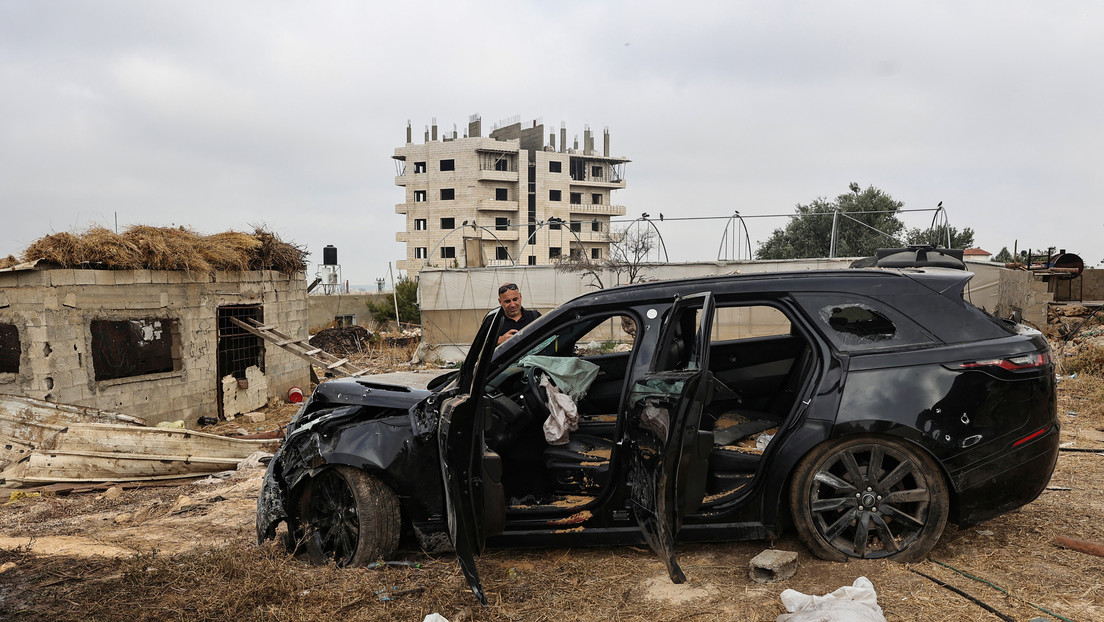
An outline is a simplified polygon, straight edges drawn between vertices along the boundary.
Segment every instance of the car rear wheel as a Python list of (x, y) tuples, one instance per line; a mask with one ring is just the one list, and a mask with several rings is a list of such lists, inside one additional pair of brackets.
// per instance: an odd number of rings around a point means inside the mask
[(313, 563), (335, 563), (339, 566), (359, 566), (391, 556), (397, 548), (400, 534), (400, 511), (396, 494), (377, 478), (361, 470), (346, 466), (337, 466), (325, 470), (307, 482), (299, 498), (299, 533), (302, 545)]
[(902, 442), (873, 436), (863, 436), (823, 444), (812, 451), (798, 464), (791, 487), (790, 504), (796, 529), (814, 554), (823, 559), (844, 561), (848, 558), (881, 558), (904, 562), (921, 560), (938, 540), (947, 522), (949, 503), (948, 490), (940, 469), (927, 454)]

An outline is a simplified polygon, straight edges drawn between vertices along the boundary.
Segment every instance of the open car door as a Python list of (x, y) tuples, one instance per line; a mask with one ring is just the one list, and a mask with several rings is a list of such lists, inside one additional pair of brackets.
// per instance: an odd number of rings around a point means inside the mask
[(712, 293), (706, 292), (677, 298), (663, 325), (654, 361), (646, 375), (635, 382), (630, 392), (626, 446), (630, 448), (631, 497), (635, 516), (650, 547), (663, 560), (674, 583), (684, 583), (685, 577), (675, 558), (674, 542), (684, 516), (698, 510), (704, 497), (709, 454), (713, 444), (713, 432), (700, 427), (701, 413), (712, 397), (714, 381), (708, 366), (709, 341), (714, 305)]
[(501, 457), (485, 447), (483, 429), (489, 404), (484, 396), (484, 389), (502, 318), (501, 310), (497, 309), (486, 316), (459, 373), (457, 392), (442, 403), (438, 422), (437, 437), (445, 495), (446, 514), (449, 533), (462, 569), (472, 591), (481, 603), (486, 605), (486, 597), (481, 586), (474, 560), (484, 549), (486, 538), (502, 531), (505, 520), (505, 495), (501, 484), (502, 472)]

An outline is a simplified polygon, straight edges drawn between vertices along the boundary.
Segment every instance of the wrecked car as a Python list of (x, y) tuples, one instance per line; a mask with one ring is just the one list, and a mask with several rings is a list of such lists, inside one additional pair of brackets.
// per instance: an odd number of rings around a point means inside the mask
[(661, 558), (675, 583), (685, 580), (675, 555), (675, 542), (772, 538), (791, 524), (811, 552), (825, 559), (921, 560), (937, 541), (948, 521), (968, 526), (1028, 504), (1046, 488), (1057, 459), (1056, 383), (1050, 349), (1040, 332), (993, 317), (963, 298), (972, 274), (960, 269), (922, 267), (734, 275), (641, 284), (596, 291), (563, 304), (496, 349), (500, 311), (488, 313), (460, 369), (419, 390), (355, 378), (320, 384), (287, 429), (286, 440), (269, 465), (258, 505), (258, 540), (278, 537), (316, 562), (358, 565), (393, 556), (403, 537), (427, 550), (454, 549), (474, 594), (484, 600), (474, 559), (486, 547), (647, 543)]

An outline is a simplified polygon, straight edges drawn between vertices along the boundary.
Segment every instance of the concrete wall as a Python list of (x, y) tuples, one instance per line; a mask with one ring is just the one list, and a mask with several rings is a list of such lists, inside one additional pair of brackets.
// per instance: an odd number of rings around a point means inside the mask
[(367, 294), (312, 294), (307, 297), (309, 314), (307, 324), (308, 328), (312, 333), (329, 325), (339, 316), (353, 315), (355, 318), (353, 323), (362, 326), (369, 326), (375, 323), (368, 311), (366, 304), (377, 299), (391, 301), (391, 294), (371, 293)]
[(1000, 317), (1018, 319), (1040, 329), (1047, 324), (1047, 305), (1053, 301), (1053, 295), (1048, 290), (1048, 284), (1034, 273), (1024, 270), (1011, 270), (1002, 268), (999, 272), (999, 299), (994, 314)]
[(1089, 269), (1081, 274), (1082, 287), (1081, 285), (1082, 300), (1087, 301), (1104, 301), (1104, 270), (1093, 269)]
[(1104, 270), (1087, 269), (1080, 276), (1071, 280), (1059, 279), (1052, 279), (1050, 289), (1053, 293), (1056, 301), (1104, 301)]
[[(238, 273), (194, 274), (172, 271), (126, 270), (33, 269), (0, 271), (0, 323), (17, 326), (20, 345), (19, 372), (0, 374), (0, 392), (109, 410), (146, 418), (151, 423), (181, 419), (193, 424), (199, 416), (217, 416), (221, 384), (217, 374), (217, 308), (226, 305), (262, 305), (264, 321), (295, 337), (306, 337), (307, 317), (306, 281), (302, 274), (287, 276), (270, 270)], [(97, 381), (93, 367), (91, 325), (92, 320), (129, 320), (158, 319), (176, 327), (172, 346), (175, 363), (173, 371)], [(309, 386), (309, 367), (305, 361), (265, 341), (261, 403), (270, 396), (283, 397), (292, 386)], [(253, 403), (258, 400), (258, 382), (239, 390), (249, 392), (246, 402)], [(231, 403), (237, 395), (229, 393)]]

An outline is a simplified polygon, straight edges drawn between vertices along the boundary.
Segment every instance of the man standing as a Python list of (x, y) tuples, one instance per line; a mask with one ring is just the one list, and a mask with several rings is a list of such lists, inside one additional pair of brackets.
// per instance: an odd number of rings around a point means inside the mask
[(497, 343), (500, 345), (516, 334), (520, 330), (539, 317), (540, 313), (534, 310), (527, 310), (522, 307), (522, 297), (517, 285), (513, 283), (505, 283), (498, 290), (498, 301), (504, 313), (505, 318), (500, 329)]

